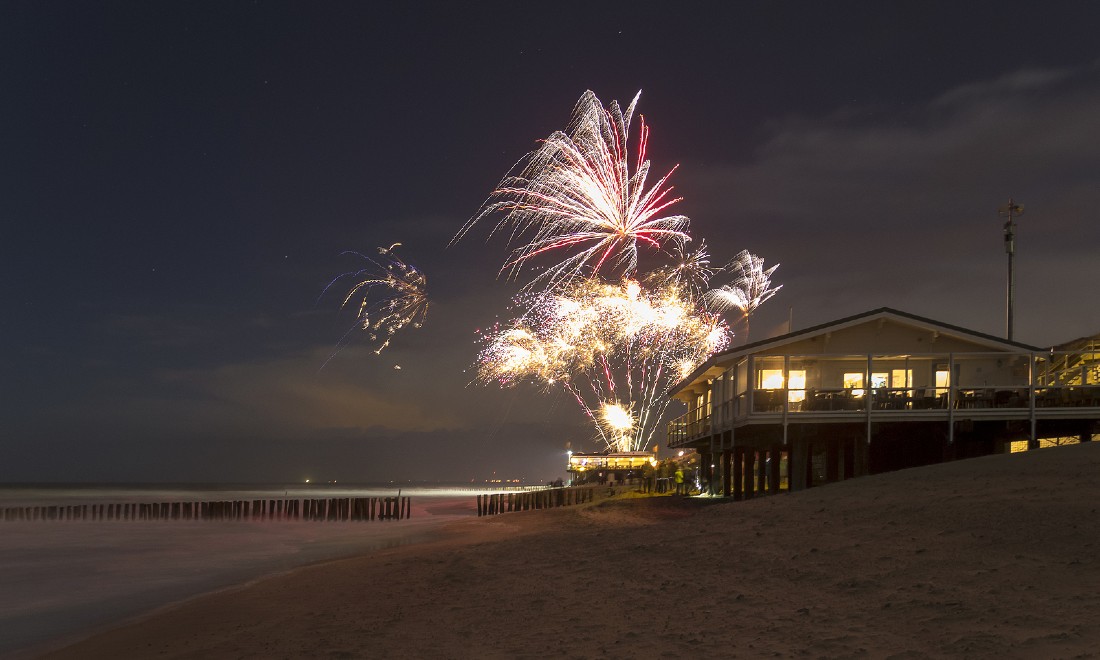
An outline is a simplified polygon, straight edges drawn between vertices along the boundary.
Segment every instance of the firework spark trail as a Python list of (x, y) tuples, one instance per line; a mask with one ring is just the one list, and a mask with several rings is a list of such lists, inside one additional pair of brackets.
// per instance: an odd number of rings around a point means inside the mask
[(652, 286), (677, 286), (696, 299), (702, 299), (705, 295), (712, 277), (724, 269), (711, 266), (710, 257), (704, 238), (694, 250), (689, 250), (685, 244), (681, 243), (674, 244), (669, 252), (672, 259), (670, 263), (657, 268), (646, 274), (642, 281)]
[(716, 311), (722, 312), (735, 308), (741, 311), (746, 324), (746, 340), (748, 336), (748, 326), (749, 318), (757, 308), (777, 293), (783, 285), (772, 287), (771, 277), (780, 265), (776, 264), (764, 270), (764, 259), (747, 251), (741, 251), (723, 270), (738, 273), (733, 282), (707, 292), (706, 298)]
[(527, 311), (519, 318), (486, 334), (479, 358), (479, 376), (483, 382), (497, 381), (502, 387), (528, 381), (550, 388), (560, 386), (572, 394), (609, 449), (639, 451), (647, 448), (668, 406), (667, 388), (713, 353), (729, 344), (728, 325), (717, 315), (706, 312), (677, 286), (644, 289), (639, 283), (628, 279), (618, 284), (605, 284), (595, 280), (580, 280), (553, 292), (530, 294), (517, 300), (517, 305)]
[[(631, 122), (640, 94), (623, 111), (617, 102), (604, 106), (590, 90), (578, 100), (566, 130), (555, 132), (517, 163), (451, 242), (457, 242), (485, 217), (499, 216), (491, 234), (506, 233), (512, 252), (500, 270), (517, 279), (524, 270), (537, 270), (536, 261), (550, 264), (526, 283), (513, 303), (518, 317), (483, 334), (478, 370), (480, 380), (508, 386), (531, 381), (547, 389), (562, 388), (572, 395), (609, 450), (643, 450), (649, 444), (670, 403), (666, 391), (710, 356), (728, 346), (732, 334), (721, 314), (735, 307), (742, 311), (747, 326), (749, 315), (782, 287), (771, 287), (770, 277), (778, 266), (765, 270), (761, 259), (744, 251), (725, 268), (712, 268), (705, 243), (689, 251), (688, 219), (682, 215), (662, 215), (677, 201), (668, 182), (676, 167), (647, 188), (649, 128), (641, 117), (633, 162), (628, 147)], [(651, 246), (668, 264), (639, 272), (639, 244)], [(737, 280), (710, 291), (710, 279), (724, 271), (736, 272)]]
[(628, 278), (638, 269), (638, 242), (659, 248), (668, 243), (675, 245), (689, 242), (687, 217), (680, 215), (661, 216), (664, 211), (682, 198), (669, 198), (673, 188), (667, 184), (676, 166), (647, 190), (646, 181), (650, 168), (647, 152), (649, 129), (641, 119), (636, 158), (632, 172), (628, 150), (630, 124), (640, 92), (623, 112), (615, 100), (606, 109), (594, 93), (588, 90), (577, 102), (567, 132), (557, 131), (544, 140), (541, 146), (519, 162), (524, 164), (517, 175), (508, 174), (498, 185), (477, 215), (467, 222), (451, 242), (461, 239), (477, 222), (491, 215), (502, 214), (492, 234), (510, 229), (510, 243), (519, 243), (502, 269), (515, 277), (534, 257), (559, 250), (569, 255), (541, 272), (523, 288), (530, 291), (540, 284), (551, 289), (577, 278), (600, 274), (605, 266)]
[(348, 335), (356, 329), (364, 331), (375, 348), (374, 353), (379, 354), (388, 346), (393, 336), (407, 326), (418, 328), (422, 326), (427, 314), (429, 303), (426, 291), (426, 277), (418, 268), (404, 263), (393, 251), (401, 243), (396, 243), (387, 248), (376, 248), (380, 258), (376, 260), (357, 252), (349, 251), (341, 254), (353, 254), (367, 262), (368, 266), (336, 277), (324, 289), (322, 296), (338, 282), (347, 278), (358, 280), (345, 295), (341, 308), (346, 308), (358, 300), (355, 323), (338, 345), (338, 350), (346, 343)]

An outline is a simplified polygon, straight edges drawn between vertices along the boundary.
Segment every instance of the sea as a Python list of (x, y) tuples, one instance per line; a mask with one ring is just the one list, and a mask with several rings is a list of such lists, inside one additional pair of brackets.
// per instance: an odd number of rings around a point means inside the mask
[(132, 621), (158, 609), (216, 590), (232, 587), (310, 564), (432, 539), (446, 523), (476, 516), (476, 495), (510, 489), (498, 484), (292, 484), (0, 484), (0, 507), (242, 500), (410, 496), (411, 516), (404, 520), (349, 522), (266, 521), (0, 521), (0, 658), (24, 658), (76, 641), (96, 631)]

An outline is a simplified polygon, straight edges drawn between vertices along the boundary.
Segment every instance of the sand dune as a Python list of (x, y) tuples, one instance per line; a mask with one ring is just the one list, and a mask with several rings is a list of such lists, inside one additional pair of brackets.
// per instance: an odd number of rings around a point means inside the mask
[(1100, 567), (1100, 443), (969, 460), (865, 478), (806, 491), (736, 503), (713, 503), (672, 497), (606, 501), (578, 508), (510, 514), (454, 524), (447, 540), (309, 567), (242, 588), (197, 599), (133, 624), (101, 634), (49, 656), (57, 658), (121, 657), (234, 658), (316, 657), (443, 658), (870, 657), (1065, 658), (1100, 656)]

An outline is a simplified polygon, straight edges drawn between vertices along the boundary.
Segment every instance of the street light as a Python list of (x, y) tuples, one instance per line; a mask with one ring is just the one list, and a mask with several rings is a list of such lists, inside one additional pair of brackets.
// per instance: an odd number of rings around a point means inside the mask
[(1004, 236), (1005, 250), (1008, 256), (1008, 273), (1006, 315), (1006, 337), (1010, 342), (1013, 338), (1014, 300), (1014, 270), (1015, 238), (1015, 219), (1023, 214), (1025, 208), (1010, 197), (1008, 203), (997, 210), (999, 216), (1008, 218), (1004, 225)]

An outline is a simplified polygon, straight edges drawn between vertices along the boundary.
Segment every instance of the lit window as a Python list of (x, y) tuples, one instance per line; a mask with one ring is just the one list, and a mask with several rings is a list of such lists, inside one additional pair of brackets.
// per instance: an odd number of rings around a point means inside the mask
[(911, 369), (893, 369), (891, 372), (891, 387), (897, 389), (907, 389), (911, 388), (913, 382), (912, 371)]
[(876, 372), (871, 374), (871, 385), (872, 389), (883, 389), (889, 387), (889, 378), (890, 374), (885, 372)]
[(783, 376), (783, 371), (780, 369), (764, 369), (760, 371), (760, 389), (782, 389), (784, 381)]
[(938, 369), (935, 372), (935, 384), (937, 395), (945, 394), (950, 386), (950, 371)]
[(861, 372), (848, 372), (843, 374), (843, 387), (846, 389), (851, 389), (854, 396), (862, 396), (864, 392), (863, 387), (863, 378), (864, 374)]
[(806, 374), (806, 370), (791, 370), (789, 373), (789, 386), (790, 390), (788, 396), (790, 402), (799, 402), (805, 400)]

